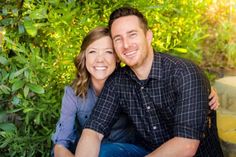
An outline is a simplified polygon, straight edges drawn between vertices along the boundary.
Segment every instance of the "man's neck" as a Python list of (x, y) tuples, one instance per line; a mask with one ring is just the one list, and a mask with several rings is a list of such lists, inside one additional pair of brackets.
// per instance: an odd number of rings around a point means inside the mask
[(148, 77), (150, 73), (152, 66), (152, 64), (154, 59), (154, 55), (153, 50), (144, 61), (141, 66), (137, 67), (133, 67), (131, 68), (132, 70), (138, 78), (140, 80), (146, 80)]

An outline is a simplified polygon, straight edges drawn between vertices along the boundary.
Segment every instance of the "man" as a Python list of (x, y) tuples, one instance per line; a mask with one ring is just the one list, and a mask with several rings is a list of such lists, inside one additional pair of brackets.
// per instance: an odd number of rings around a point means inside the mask
[[(125, 112), (129, 117), (133, 123), (136, 129), (141, 147), (135, 145), (127, 149), (120, 147), (128, 153), (135, 153), (131, 156), (145, 156), (150, 157), (154, 156), (161, 157), (170, 157), (175, 156), (179, 157), (192, 156), (211, 156), (209, 157), (223, 156), (217, 133), (215, 111), (211, 111), (208, 106), (208, 96), (210, 89), (208, 80), (197, 66), (186, 60), (180, 59), (166, 54), (154, 53), (153, 49), (151, 45), (153, 36), (151, 30), (148, 29), (147, 21), (139, 11), (133, 8), (119, 8), (110, 15), (109, 26), (114, 45), (115, 50), (119, 58), (129, 66), (117, 70), (108, 80), (90, 118), (87, 123), (77, 146), (76, 155), (81, 157), (98, 156), (102, 138), (109, 133), (109, 129), (118, 117), (120, 112)], [(139, 155), (134, 154), (138, 151)]]

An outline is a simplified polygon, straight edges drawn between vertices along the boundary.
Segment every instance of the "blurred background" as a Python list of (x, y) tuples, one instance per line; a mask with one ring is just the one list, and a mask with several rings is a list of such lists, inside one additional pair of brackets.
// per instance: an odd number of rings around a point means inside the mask
[(235, 157), (236, 145), (236, 37), (236, 0), (116, 0), (16, 0), (0, 0), (0, 152), (1, 156), (25, 156), (29, 157), (34, 156), (49, 156), (51, 145), (51, 136), (53, 132), (60, 113), (61, 102), (64, 86), (70, 84), (75, 75), (73, 61), (74, 56), (79, 53), (81, 41), (87, 32), (91, 29), (99, 25), (106, 25), (110, 14), (113, 10), (119, 7), (129, 5), (137, 8), (144, 13), (148, 20), (149, 25), (154, 34), (153, 46), (158, 51), (190, 59), (197, 64), (205, 71), (213, 86), (217, 89), (220, 99), (221, 106), (218, 110), (218, 123), (219, 133), (226, 157)]

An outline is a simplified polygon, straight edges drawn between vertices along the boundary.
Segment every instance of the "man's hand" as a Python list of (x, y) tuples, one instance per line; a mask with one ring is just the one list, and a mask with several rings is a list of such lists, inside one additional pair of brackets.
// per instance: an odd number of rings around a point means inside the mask
[(58, 144), (57, 143), (54, 147), (54, 156), (57, 157), (74, 157), (74, 155), (66, 148), (62, 145)]

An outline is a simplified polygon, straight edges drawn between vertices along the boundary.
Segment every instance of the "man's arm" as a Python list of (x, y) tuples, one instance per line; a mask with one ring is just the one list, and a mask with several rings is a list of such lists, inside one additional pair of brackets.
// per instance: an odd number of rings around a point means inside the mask
[(78, 144), (77, 145), (75, 156), (76, 157), (98, 157), (100, 149), (100, 145), (103, 138), (103, 135), (93, 130), (89, 129), (84, 129), (82, 133)]
[(194, 156), (198, 148), (200, 141), (198, 140), (185, 138), (179, 137), (174, 137), (166, 142), (156, 149), (151, 153), (146, 156), (147, 157), (174, 157), (178, 156), (185, 157), (190, 157)]
[(74, 155), (66, 148), (62, 145), (58, 144), (57, 143), (54, 147), (54, 156), (57, 157), (74, 157)]

